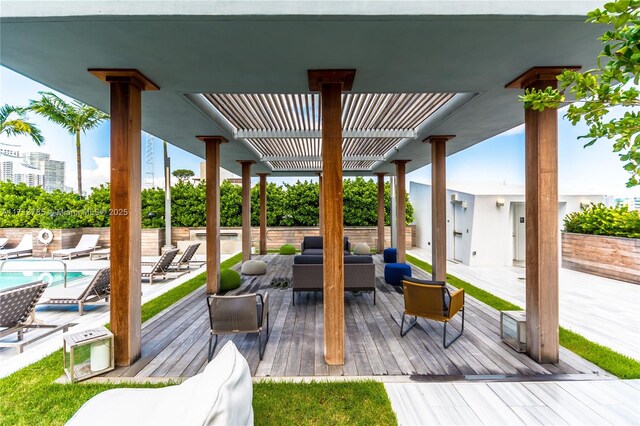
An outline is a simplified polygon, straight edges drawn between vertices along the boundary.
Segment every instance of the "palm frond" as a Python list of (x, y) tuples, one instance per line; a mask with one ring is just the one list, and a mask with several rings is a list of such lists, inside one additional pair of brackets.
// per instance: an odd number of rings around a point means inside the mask
[[(20, 136), (24, 135), (28, 136), (38, 145), (44, 144), (44, 138), (39, 129), (35, 124), (26, 120), (25, 109), (23, 108), (9, 105), (0, 106), (0, 134), (5, 134), (9, 136)], [(10, 118), (13, 114), (16, 118)]]

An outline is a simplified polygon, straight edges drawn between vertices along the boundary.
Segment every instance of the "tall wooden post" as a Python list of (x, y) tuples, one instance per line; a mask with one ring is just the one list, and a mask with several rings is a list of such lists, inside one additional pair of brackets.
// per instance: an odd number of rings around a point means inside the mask
[(110, 107), (111, 123), (110, 127), (111, 171), (110, 220), (111, 250), (110, 277), (111, 295), (110, 325), (114, 336), (114, 359), (117, 366), (129, 366), (139, 358), (141, 349), (141, 174), (140, 170), (141, 158), (141, 91), (160, 89), (137, 70), (107, 69), (90, 69), (89, 72), (110, 84)]
[(323, 193), (322, 190), (323, 184), (322, 173), (317, 173), (318, 179), (319, 179), (318, 186), (319, 211), (319, 233), (322, 237), (323, 233), (323, 205), (322, 207), (323, 201), (322, 203), (323, 197), (322, 198)]
[(384, 191), (384, 177), (386, 173), (382, 172), (380, 173), (376, 173), (377, 179), (377, 190), (378, 188), (377, 197), (377, 235), (378, 233), (376, 251), (381, 254), (384, 250), (385, 244), (385, 214)]
[(344, 365), (344, 283), (343, 230), (342, 143), (342, 130), (341, 117), (342, 113), (341, 96), (343, 90), (351, 90), (356, 70), (308, 70), (310, 91), (321, 91), (322, 134), (323, 214), (323, 226), (324, 262), (323, 266), (324, 290), (324, 327), (325, 361), (331, 365)]
[(252, 160), (239, 160), (238, 163), (240, 163), (242, 167), (242, 246), (243, 262), (251, 260), (251, 239), (252, 241), (251, 232), (251, 165), (256, 162)]
[(446, 213), (447, 209), (446, 188), (446, 142), (454, 137), (450, 135), (435, 135), (427, 138), (423, 141), (431, 144), (432, 186), (432, 279), (439, 281), (446, 281)]
[(207, 280), (206, 285), (208, 294), (214, 294), (219, 292), (220, 278), (220, 243), (219, 239), (220, 231), (220, 144), (228, 142), (223, 136), (197, 136), (197, 138), (205, 143), (205, 161), (206, 173), (205, 175), (206, 193), (206, 262)]
[(397, 242), (397, 261), (400, 263), (405, 263), (406, 259), (406, 188), (405, 182), (406, 172), (406, 163), (411, 160), (396, 160), (392, 162), (396, 165), (397, 192), (396, 190), (396, 212)]
[(259, 250), (261, 255), (267, 255), (267, 236), (266, 238), (267, 230), (267, 193), (266, 195), (267, 179), (268, 173), (258, 173), (260, 180), (259, 188), (260, 190), (260, 235)]
[[(558, 283), (559, 279), (558, 238), (558, 190), (557, 167), (558, 136), (557, 131), (557, 109), (548, 108), (543, 111), (525, 110), (525, 190), (526, 252), (526, 304), (527, 326), (527, 350), (532, 359), (540, 363), (557, 363), (559, 359), (559, 342)], [(566, 68), (578, 69), (576, 67), (534, 67), (506, 86), (510, 88), (533, 89), (557, 88), (557, 76)]]

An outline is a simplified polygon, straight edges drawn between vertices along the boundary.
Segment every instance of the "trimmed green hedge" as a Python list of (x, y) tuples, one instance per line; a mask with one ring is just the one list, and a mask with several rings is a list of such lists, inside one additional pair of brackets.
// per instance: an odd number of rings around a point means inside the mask
[[(93, 188), (91, 194), (86, 197), (59, 191), (48, 193), (38, 187), (28, 187), (23, 183), (0, 182), (0, 228), (16, 227), (51, 228), (104, 227), (109, 226), (110, 188), (108, 184)], [(318, 222), (318, 184), (310, 181), (299, 182), (277, 186), (274, 182), (267, 185), (267, 226), (316, 226)], [(344, 226), (375, 226), (377, 222), (377, 182), (359, 177), (344, 180)], [(206, 186), (204, 182), (194, 184), (188, 181), (181, 181), (171, 188), (172, 216), (172, 225), (183, 227), (205, 227)], [(224, 181), (220, 188), (220, 222), (223, 227), (241, 227), (242, 198), (240, 186)], [(142, 228), (164, 228), (164, 190), (159, 188), (142, 189)], [(252, 207), (252, 226), (259, 226), (259, 184), (251, 189)], [(390, 225), (390, 186), (385, 183), (385, 224)], [(413, 222), (413, 208), (407, 197), (406, 208), (406, 224)]]
[(603, 203), (593, 204), (579, 212), (574, 212), (566, 216), (564, 220), (565, 232), (620, 237), (636, 238), (640, 238), (640, 211), (629, 211), (627, 206), (606, 207)]

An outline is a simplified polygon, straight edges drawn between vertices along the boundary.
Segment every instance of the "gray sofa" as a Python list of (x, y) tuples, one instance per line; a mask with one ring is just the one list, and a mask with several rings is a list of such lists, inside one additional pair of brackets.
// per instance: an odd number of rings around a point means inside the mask
[[(373, 297), (374, 305), (376, 302), (375, 269), (372, 256), (368, 255), (345, 255), (344, 260), (344, 287), (345, 291), (366, 291), (373, 292)], [(306, 291), (323, 291), (323, 256), (319, 255), (295, 255), (292, 271), (293, 304), (295, 304), (295, 296), (297, 292)]]
[[(305, 236), (301, 245), (301, 255), (323, 255), (323, 236)], [(348, 237), (344, 236), (344, 254), (349, 256), (351, 247)]]

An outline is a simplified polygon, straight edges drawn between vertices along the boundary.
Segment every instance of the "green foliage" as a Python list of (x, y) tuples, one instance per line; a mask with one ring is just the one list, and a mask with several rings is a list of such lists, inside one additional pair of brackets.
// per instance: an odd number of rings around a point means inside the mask
[[(272, 182), (266, 185), (267, 215), (267, 226), (278, 226), (282, 223), (282, 219), (284, 215), (284, 202), (286, 195), (284, 188)], [(259, 204), (260, 200), (259, 196), (260, 192), (259, 185), (255, 185), (251, 190), (251, 205), (252, 209), (251, 220), (252, 226), (259, 226), (260, 222), (259, 218), (260, 208)]]
[(28, 121), (25, 113), (25, 109), (5, 104), (4, 106), (0, 107), (0, 135), (13, 136), (29, 136), (36, 145), (40, 145), (44, 143), (44, 138), (39, 129), (35, 124)]
[(579, 212), (574, 212), (567, 215), (564, 219), (565, 232), (635, 238), (640, 238), (640, 211), (629, 211), (628, 206), (606, 207), (603, 203), (593, 204)]
[[(0, 181), (0, 212), (4, 211), (10, 214), (0, 215), (0, 227), (50, 227), (54, 228), (99, 227), (109, 226), (110, 186), (106, 184), (93, 188), (91, 194), (85, 197), (58, 191), (49, 194), (40, 188)], [(318, 184), (305, 181), (290, 185), (279, 186), (274, 183), (267, 184), (267, 226), (315, 226), (318, 222)], [(344, 180), (344, 225), (349, 226), (375, 226), (377, 222), (377, 185), (374, 181), (357, 178)], [(171, 194), (172, 209), (171, 213), (173, 226), (190, 227), (206, 227), (206, 181), (195, 184), (190, 181), (182, 180), (172, 187)], [(221, 214), (221, 227), (241, 227), (242, 199), (242, 188), (225, 180), (220, 186)], [(165, 201), (163, 188), (142, 189), (142, 228), (164, 228)], [(252, 225), (259, 226), (259, 184), (251, 188), (252, 208)], [(385, 224), (390, 224), (390, 209), (389, 186), (388, 182), (385, 187)], [(406, 197), (407, 225), (413, 221), (413, 207)]]
[[(588, 13), (587, 22), (604, 25), (609, 29), (599, 38), (603, 45), (596, 68), (583, 71), (565, 70), (558, 78), (560, 85), (559, 91), (549, 88), (544, 90), (528, 89), (522, 97), (525, 107), (540, 111), (546, 108), (557, 108), (565, 99), (567, 91), (580, 103), (570, 105), (565, 116), (575, 125), (582, 120), (589, 128), (588, 133), (579, 138), (589, 139), (585, 146), (590, 146), (600, 139), (605, 138), (613, 141), (613, 149), (624, 163), (624, 169), (632, 175), (626, 185), (630, 187), (640, 185), (640, 113), (637, 108), (640, 104), (640, 92), (637, 87), (640, 80), (640, 0), (617, 0), (605, 4), (603, 10), (597, 9)], [(621, 108), (625, 111), (622, 117), (612, 118), (608, 115), (613, 107)]]
[(240, 287), (242, 281), (239, 273), (231, 269), (222, 269), (220, 272), (220, 291), (228, 291), (233, 290)]
[(279, 254), (284, 255), (294, 255), (296, 251), (295, 247), (293, 245), (289, 244), (285, 244), (281, 246), (279, 250)]
[(319, 213), (319, 203), (318, 184), (306, 180), (302, 182), (298, 181), (295, 185), (284, 184), (286, 196), (283, 203), (283, 210), (285, 213), (282, 217), (280, 226), (314, 226), (318, 225)]
[(172, 174), (173, 176), (177, 178), (181, 181), (187, 180), (195, 176), (195, 174), (192, 170), (186, 169), (176, 169)]
[[(194, 227), (201, 227), (206, 225), (206, 187), (203, 181), (196, 185), (190, 182), (180, 182), (171, 188), (171, 218), (173, 226)], [(164, 200), (164, 190), (158, 189), (162, 194)], [(164, 205), (162, 211), (164, 216)]]

